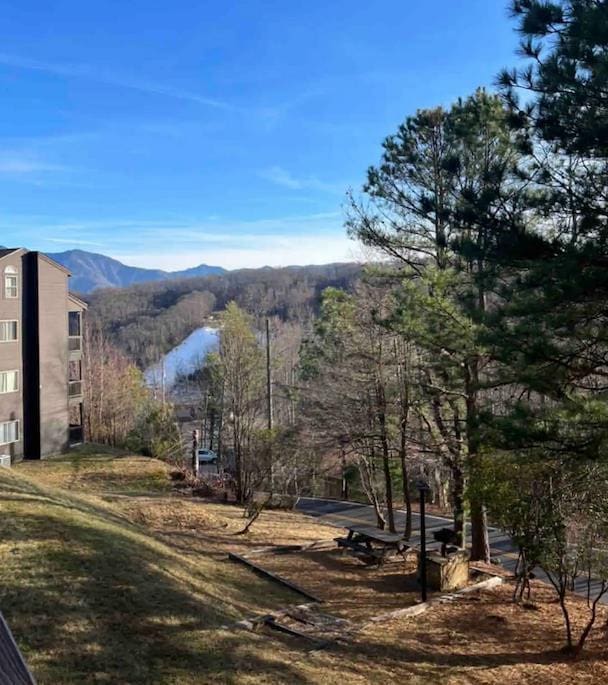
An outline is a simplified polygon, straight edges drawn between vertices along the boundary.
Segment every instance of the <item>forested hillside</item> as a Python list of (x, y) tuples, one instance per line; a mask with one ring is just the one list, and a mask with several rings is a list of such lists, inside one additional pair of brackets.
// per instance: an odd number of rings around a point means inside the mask
[(139, 284), (128, 288), (100, 290), (89, 297), (90, 308), (89, 315), (92, 326), (101, 328), (108, 338), (139, 365), (145, 367), (180, 342), (204, 321), (215, 310), (220, 311), (233, 300), (255, 317), (275, 316), (285, 321), (307, 322), (318, 309), (322, 291), (328, 287), (350, 289), (361, 273), (361, 267), (356, 264), (331, 264), (320, 266), (253, 269), (230, 272), (223, 275)]

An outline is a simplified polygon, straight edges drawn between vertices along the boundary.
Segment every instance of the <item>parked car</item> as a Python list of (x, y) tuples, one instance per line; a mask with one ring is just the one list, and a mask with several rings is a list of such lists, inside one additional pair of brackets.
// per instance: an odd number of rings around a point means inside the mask
[(211, 450), (205, 449), (198, 449), (198, 461), (199, 465), (206, 464), (217, 464), (217, 456), (215, 452)]

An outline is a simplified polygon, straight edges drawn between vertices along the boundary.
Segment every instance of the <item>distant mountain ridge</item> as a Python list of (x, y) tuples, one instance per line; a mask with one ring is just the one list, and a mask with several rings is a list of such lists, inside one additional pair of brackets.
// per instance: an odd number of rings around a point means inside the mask
[(214, 275), (226, 273), (226, 268), (204, 264), (181, 271), (169, 272), (158, 269), (149, 269), (138, 267), (128, 266), (115, 259), (103, 255), (82, 250), (75, 249), (57, 253), (46, 253), (50, 257), (67, 268), (72, 274), (70, 281), (70, 290), (87, 294), (99, 288), (122, 287), (144, 282)]

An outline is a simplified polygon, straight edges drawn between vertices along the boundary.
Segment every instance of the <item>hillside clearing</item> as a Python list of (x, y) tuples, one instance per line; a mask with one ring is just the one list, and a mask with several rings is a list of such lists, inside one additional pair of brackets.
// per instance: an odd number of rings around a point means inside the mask
[[(545, 587), (536, 588), (536, 612), (508, 603), (511, 588), (507, 586), (439, 607), (415, 619), (393, 621), (363, 629), (352, 641), (316, 653), (293, 638), (225, 629), (239, 619), (300, 602), (300, 598), (226, 560), (227, 549), (245, 552), (268, 544), (303, 543), (334, 536), (335, 530), (290, 512), (265, 512), (248, 536), (233, 536), (243, 522), (238, 508), (200, 502), (172, 495), (166, 466), (158, 461), (87, 448), (67, 457), (17, 466), (12, 472), (0, 470), (0, 605), (39, 683), (313, 683), (363, 683), (402, 680), (412, 683), (498, 683), (510, 679), (521, 683), (603, 682), (608, 676), (605, 635), (598, 629), (579, 663), (568, 662), (559, 651), (563, 641), (560, 612)], [(353, 582), (345, 562), (344, 583)], [(375, 580), (373, 571), (365, 571), (371, 583)]]

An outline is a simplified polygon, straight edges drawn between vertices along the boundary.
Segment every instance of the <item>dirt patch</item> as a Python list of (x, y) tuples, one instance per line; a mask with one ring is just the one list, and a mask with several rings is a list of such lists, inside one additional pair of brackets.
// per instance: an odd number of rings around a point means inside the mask
[[(534, 610), (510, 602), (513, 585), (509, 584), (461, 598), (453, 603), (434, 607), (424, 615), (411, 619), (397, 620), (367, 629), (358, 636), (355, 648), (398, 670), (407, 664), (411, 674), (422, 673), (434, 682), (457, 683), (531, 683), (571, 684), (608, 682), (608, 644), (606, 630), (602, 628), (607, 616), (604, 608), (585, 651), (579, 661), (573, 661), (562, 652), (564, 633), (560, 610), (550, 589), (540, 582), (533, 582)], [(580, 626), (586, 612), (584, 600), (574, 597), (573, 601), (575, 622)]]
[(323, 600), (323, 610), (331, 614), (357, 621), (363, 621), (378, 614), (412, 605), (419, 599), (419, 588), (416, 578), (416, 561), (410, 557), (406, 562), (400, 557), (381, 566), (364, 564), (349, 554), (344, 554), (339, 550), (313, 550), (282, 554), (267, 554), (256, 558), (256, 562), (265, 568), (297, 584), (304, 589)]

